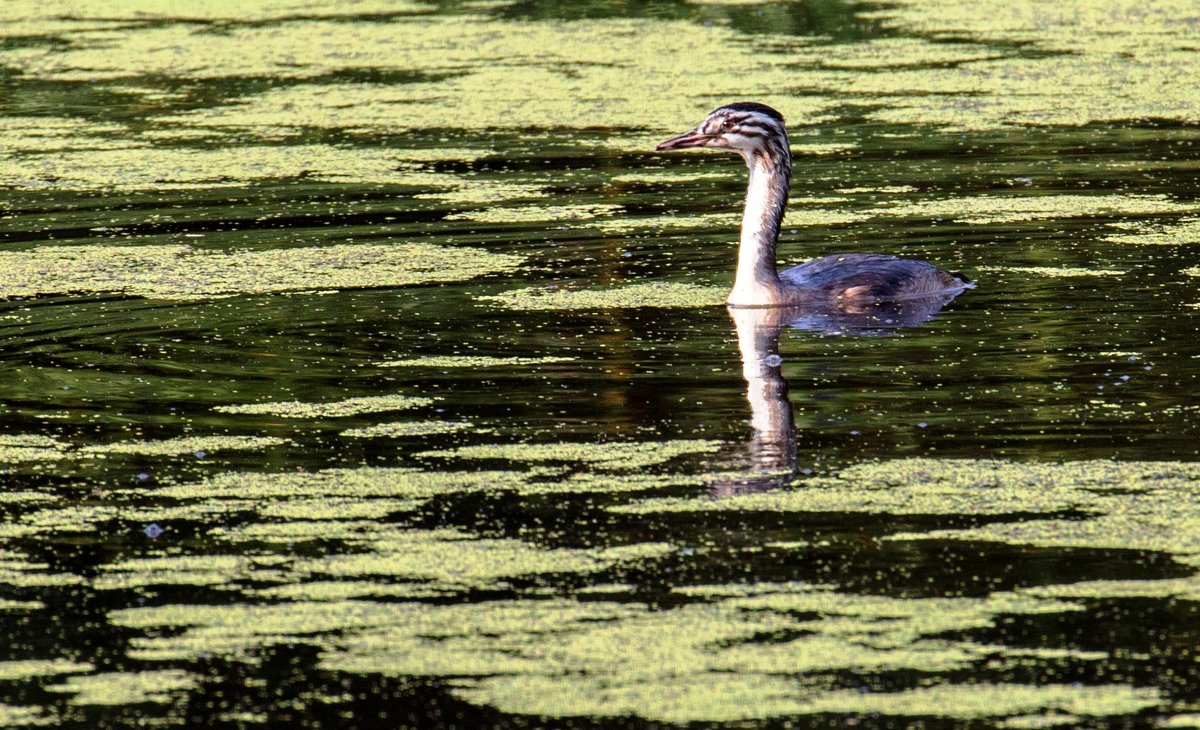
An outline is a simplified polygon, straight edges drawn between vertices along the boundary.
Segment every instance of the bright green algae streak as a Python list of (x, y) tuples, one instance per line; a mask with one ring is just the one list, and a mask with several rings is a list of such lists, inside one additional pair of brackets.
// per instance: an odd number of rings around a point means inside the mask
[[(247, 475), (155, 490), (159, 496), (186, 500), (230, 500), (234, 507), (268, 516), (267, 504), (310, 503), (287, 522), (262, 521), (211, 533), (222, 542), (268, 544), (332, 538), (356, 544), (357, 552), (316, 558), (239, 555), (168, 556), (112, 563), (94, 585), (102, 590), (162, 585), (257, 586), (256, 595), (293, 601), (277, 605), (167, 606), (116, 611), (110, 620), (133, 629), (172, 628), (169, 635), (134, 639), (129, 655), (147, 661), (180, 661), (213, 652), (251, 662), (261, 649), (277, 644), (310, 643), (319, 648), (323, 667), (346, 672), (460, 678), (455, 694), (514, 712), (552, 715), (629, 714), (670, 722), (727, 721), (799, 714), (865, 712), (919, 716), (952, 709), (955, 718), (1007, 717), (1046, 710), (1086, 718), (1135, 711), (1159, 703), (1157, 692), (1121, 685), (938, 684), (924, 689), (866, 695), (795, 680), (795, 676), (834, 670), (952, 672), (986, 661), (1019, 663), (1029, 658), (1069, 657), (1084, 662), (1104, 662), (1105, 652), (1009, 648), (945, 636), (993, 625), (999, 616), (1075, 613), (1085, 609), (1072, 598), (1111, 592), (1083, 586), (1076, 592), (1036, 589), (977, 597), (913, 599), (853, 595), (806, 584), (692, 586), (676, 592), (693, 603), (662, 611), (635, 604), (583, 602), (562, 598), (441, 605), (372, 603), (371, 597), (419, 598), (510, 584), (524, 576), (587, 573), (671, 557), (675, 548), (649, 543), (599, 550), (545, 549), (516, 540), (483, 538), (458, 531), (399, 528), (375, 521), (359, 500), (329, 503), (329, 488), (363, 496), (386, 494), (412, 498), (464, 489), (516, 488), (526, 478), (517, 473), (439, 473), (366, 469), (309, 475)], [(1190, 474), (1174, 464), (1136, 464), (1121, 478), (1104, 463), (1052, 466), (976, 461), (946, 468), (940, 462), (911, 460), (853, 468), (836, 479), (878, 496), (866, 509), (921, 512), (927, 495), (965, 495), (953, 509), (986, 512), (1057, 510), (1089, 497), (1123, 499), (1131, 483), (1159, 487)], [(596, 444), (528, 449), (523, 459), (596, 460), (602, 451)], [(614, 444), (625, 457), (706, 447), (703, 442), (671, 448), (668, 444)], [(105, 679), (60, 684), (90, 704)], [(192, 680), (174, 673), (147, 701), (161, 701)], [(799, 637), (780, 643), (754, 643), (752, 636), (797, 631)], [(710, 505), (805, 494), (798, 491), (712, 501)], [(408, 509), (412, 503), (390, 502), (387, 509)]]
[(271, 415), (286, 418), (306, 419), (347, 417), (370, 413), (383, 412), (413, 408), (431, 404), (433, 400), (428, 398), (398, 395), (384, 395), (353, 398), (340, 401), (313, 403), (294, 401), (261, 403), (221, 406), (214, 408), (218, 412), (236, 414)]
[(10, 275), (0, 285), (0, 297), (79, 292), (114, 292), (159, 299), (198, 299), (248, 293), (402, 286), (420, 283), (461, 280), (513, 269), (523, 261), (522, 257), (399, 242), (392, 245), (346, 245), (321, 248), (287, 248), (268, 251), (216, 252), (184, 246), (108, 246), (42, 247), (24, 252), (0, 252), (0, 268)]
[(663, 282), (649, 282), (610, 289), (595, 289), (572, 291), (550, 290), (531, 288), (517, 290), (495, 295), (480, 296), (481, 301), (494, 301), (512, 309), (541, 310), (602, 309), (610, 308), (653, 307), (681, 308), (718, 306), (724, 303), (728, 293), (724, 287), (707, 287), (690, 284)]
[[(780, 586), (725, 600), (656, 612), (636, 605), (554, 599), (438, 606), (342, 601), (261, 606), (164, 607), (123, 611), (113, 617), (118, 624), (134, 628), (187, 626), (182, 635), (136, 642), (138, 655), (159, 660), (185, 657), (209, 647), (236, 654), (272, 642), (304, 640), (322, 647), (322, 664), (330, 669), (398, 675), (476, 677), (459, 683), (462, 697), (517, 712), (556, 715), (632, 713), (665, 721), (749, 719), (784, 714), (871, 711), (900, 715), (923, 715), (948, 702), (959, 717), (995, 717), (1047, 708), (1082, 715), (1109, 715), (1157, 704), (1155, 692), (1118, 685), (1094, 687), (1006, 685), (943, 685), (918, 691), (861, 696), (858, 692), (818, 689), (787, 678), (798, 673), (840, 667), (862, 671), (911, 667), (946, 670), (1004, 654), (1006, 649), (923, 637), (950, 630), (988, 625), (998, 613), (1073, 610), (1067, 605), (1000, 595), (988, 600), (905, 601), (894, 599), (859, 599), (801, 586)], [(747, 643), (754, 635), (787, 629), (803, 629), (805, 636), (779, 645)], [(813, 609), (826, 613), (821, 619), (799, 619)], [(323, 639), (313, 632), (340, 632), (341, 639)]]

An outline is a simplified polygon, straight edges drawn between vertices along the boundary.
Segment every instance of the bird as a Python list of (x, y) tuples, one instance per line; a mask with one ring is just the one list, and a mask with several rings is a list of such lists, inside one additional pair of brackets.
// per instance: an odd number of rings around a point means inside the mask
[(791, 185), (792, 159), (783, 114), (768, 105), (744, 101), (725, 105), (711, 112), (698, 127), (656, 145), (657, 152), (694, 148), (713, 148), (737, 153), (745, 160), (749, 173), (735, 279), (727, 301), (730, 307), (862, 307), (876, 303), (959, 293), (975, 285), (965, 275), (945, 271), (927, 262), (873, 253), (851, 253), (826, 256), (778, 272), (775, 252)]

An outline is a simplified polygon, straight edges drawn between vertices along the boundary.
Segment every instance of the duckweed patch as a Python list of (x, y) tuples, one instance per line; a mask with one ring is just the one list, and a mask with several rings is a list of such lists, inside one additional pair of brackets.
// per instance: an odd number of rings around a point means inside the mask
[(645, 307), (670, 308), (687, 308), (717, 306), (724, 304), (728, 292), (727, 288), (668, 282), (647, 282), (610, 289), (564, 290), (532, 287), (496, 294), (477, 297), (481, 301), (495, 302), (505, 307), (522, 310), (580, 310)]
[(202, 555), (175, 555), (147, 558), (128, 559), (104, 565), (102, 574), (94, 580), (93, 586), (100, 590), (117, 590), (158, 585), (217, 586), (226, 586), (237, 583), (264, 580), (272, 576), (272, 568), (285, 561), (267, 556), (225, 555), (206, 554)]
[(341, 436), (352, 438), (372, 438), (383, 437), (402, 438), (450, 433), (471, 428), (471, 424), (463, 422), (431, 421), (423, 422), (398, 422), (378, 424), (366, 427), (350, 429), (341, 432)]
[[(383, 184), (420, 184), (427, 176), (396, 168), (396, 156), (373, 150), (326, 145), (240, 144), (214, 147), (200, 144), (222, 139), (221, 132), (209, 129), (194, 130), (189, 140), (188, 130), (175, 128), (166, 136), (148, 131), (139, 137), (131, 128), (116, 132), (106, 129), (93, 130), (93, 137), (77, 137), (70, 148), (48, 154), (40, 149), (0, 156), (0, 184), (20, 188), (50, 187), (77, 190), (163, 191), (221, 188), (243, 188), (255, 183), (286, 179), (308, 178), (336, 183)], [(20, 146), (31, 147), (45, 137), (38, 126), (31, 126)], [(178, 146), (170, 143), (187, 140), (195, 146)], [(453, 179), (442, 178), (442, 184), (454, 187)]]
[(39, 708), (29, 707), (22, 707), (5, 704), (0, 704), (0, 726), (9, 727), (26, 727), (31, 726), (54, 725), (58, 724), (58, 718), (45, 715)]
[(217, 412), (236, 414), (271, 415), (286, 418), (311, 419), (332, 418), (340, 418), (364, 414), (416, 408), (432, 404), (433, 400), (429, 398), (393, 394), (381, 396), (367, 396), (322, 403), (313, 403), (296, 401), (259, 403), (221, 406), (214, 408)]
[[(1080, 125), (1097, 122), (1153, 118), (1192, 122), (1198, 118), (1196, 99), (1190, 88), (1173, 85), (1172, 79), (1191, 76), (1188, 28), (1196, 22), (1196, 9), (1184, 0), (1168, 0), (1134, 12), (1123, 0), (1075, 3), (1058, 13), (1030, 0), (1009, 4), (996, 0), (968, 9), (946, 0), (927, 3), (905, 2), (878, 9), (863, 8), (862, 14), (905, 35), (927, 36), (939, 40), (970, 40), (992, 47), (1022, 46), (1037, 52), (906, 71), (902, 69), (842, 78), (844, 92), (853, 96), (876, 96), (882, 107), (870, 114), (874, 119), (903, 122), (933, 123), (956, 129), (986, 129), (1012, 125)], [(1155, 89), (1160, 85), (1173, 88), (1162, 94)]]
[(389, 576), (409, 581), (423, 581), (440, 588), (458, 589), (494, 587), (525, 576), (556, 574), (585, 574), (599, 571), (621, 563), (634, 563), (663, 556), (673, 550), (669, 545), (648, 543), (598, 550), (553, 549), (536, 547), (518, 540), (480, 538), (454, 530), (397, 530), (383, 528), (367, 537), (370, 552), (296, 561), (291, 568), (297, 574), (323, 578), (360, 579)]
[(495, 207), (482, 210), (457, 213), (447, 216), (447, 220), (470, 220), (483, 223), (517, 223), (535, 221), (583, 220), (610, 215), (622, 209), (620, 205), (579, 205), (577, 206), (536, 206), (514, 207)]
[[(811, 94), (780, 95), (794, 71), (785, 52), (807, 44), (803, 38), (778, 36), (779, 53), (761, 53), (731, 29), (688, 22), (624, 18), (591, 18), (584, 22), (544, 20), (534, 23), (465, 15), (436, 15), (389, 23), (356, 25), (354, 66), (446, 75), (433, 81), (389, 84), (357, 83), (327, 84), (315, 78), (350, 66), (343, 55), (314, 41), (337, 33), (335, 22), (292, 22), (287, 33), (246, 25), (209, 38), (168, 26), (155, 33), (111, 33), (104, 54), (80, 48), (51, 54), (0, 53), (0, 60), (23, 64), (37, 78), (70, 79), (85, 67), (94, 78), (119, 78), (126, 75), (210, 78), (218, 74), (311, 78), (314, 83), (275, 88), (233, 104), (158, 118), (162, 123), (255, 129), (324, 128), (381, 129), (540, 129), (550, 123), (555, 128), (644, 128), (648, 119), (665, 130), (684, 129), (712, 108), (712, 98), (763, 97), (801, 117), (821, 112), (830, 103)], [(700, 52), (710, 61), (700, 68), (693, 62)], [(517, 89), (538, 89), (535, 95), (504, 92)], [(720, 70), (741, 68), (738, 80)], [(677, 81), (687, 76), (695, 83), (682, 88)], [(746, 79), (755, 79), (755, 88), (747, 89)]]
[[(112, 615), (116, 624), (138, 629), (185, 628), (182, 633), (135, 640), (137, 654), (146, 659), (185, 658), (206, 646), (241, 654), (275, 643), (301, 641), (318, 645), (325, 669), (400, 676), (459, 677), (455, 693), (470, 701), (524, 714), (613, 716), (631, 715), (664, 721), (729, 721), (791, 714), (877, 712), (902, 716), (950, 712), (953, 717), (996, 717), (1052, 708), (1088, 717), (1135, 710), (1159, 702), (1157, 692), (1114, 685), (1100, 687), (942, 684), (920, 690), (864, 696), (857, 692), (821, 691), (791, 677), (838, 667), (861, 672), (932, 666), (947, 669), (1005, 656), (1004, 648), (933, 638), (942, 631), (990, 625), (1000, 613), (1072, 610), (1072, 606), (1009, 595), (988, 599), (945, 599), (926, 602), (844, 595), (810, 588), (780, 586), (773, 593), (655, 611), (641, 605), (556, 598), (449, 605), (390, 603), (335, 599), (264, 606), (170, 606), (122, 610)], [(800, 637), (778, 645), (751, 642), (752, 637), (785, 630), (798, 631)], [(939, 621), (939, 609), (948, 609), (952, 617)]]
[[(1118, 706), (1144, 707), (1158, 702), (1157, 693), (1118, 685), (1073, 691), (1072, 686), (976, 685), (942, 684), (920, 691), (862, 697), (861, 693), (820, 690), (797, 676), (839, 669), (861, 672), (893, 670), (909, 666), (942, 672), (1006, 654), (1004, 648), (934, 638), (943, 632), (991, 625), (998, 615), (1034, 611), (1078, 610), (1074, 606), (1008, 594), (989, 599), (943, 599), (924, 601), (854, 596), (801, 586), (775, 586), (767, 599), (760, 595), (653, 611), (635, 604), (577, 603), (559, 600), (491, 603), (440, 607), (413, 618), (397, 616), (394, 624), (369, 628), (338, 651), (327, 652), (322, 662), (333, 669), (401, 676), (466, 676), (454, 693), (469, 701), (523, 714), (615, 716), (632, 715), (667, 722), (743, 720), (795, 714), (875, 712), (898, 715), (945, 714), (955, 717), (996, 717), (1058, 706), (1088, 716), (1119, 712)], [(776, 644), (755, 643), (751, 637), (781, 631), (798, 632), (798, 638)], [(1110, 700), (1093, 710), (1080, 707), (1107, 688)], [(1102, 659), (1104, 654), (1079, 654), (1083, 661)], [(950, 698), (960, 695), (969, 702), (959, 703)]]
[(454, 355), (452, 356), (424, 356), (410, 359), (392, 360), (376, 363), (380, 367), (418, 367), (441, 368), (480, 368), (503, 367), (533, 365), (568, 362), (576, 361), (576, 357), (564, 356), (521, 357), (516, 356), (508, 357), (465, 355)]
[(34, 434), (9, 434), (0, 436), (0, 463), (51, 461), (66, 458), (69, 445), (51, 437)]
[(1098, 269), (1075, 267), (1016, 266), (997, 267), (993, 266), (979, 266), (978, 271), (1003, 271), (1025, 273), (1054, 278), (1067, 278), (1097, 276), (1105, 277), (1112, 276), (1122, 276), (1128, 272), (1114, 269)]
[(1151, 223), (1135, 223), (1119, 227), (1133, 232), (1108, 235), (1104, 240), (1110, 242), (1137, 245), (1187, 245), (1200, 243), (1200, 219), (1186, 219), (1173, 224)]
[(195, 687), (198, 680), (195, 676), (180, 670), (150, 670), (141, 672), (113, 672), (71, 677), (61, 684), (47, 686), (48, 691), (72, 694), (71, 704), (116, 706), (141, 703), (169, 703), (178, 698), (182, 693)]
[(538, 444), (505, 444), (466, 446), (453, 449), (420, 452), (417, 456), (470, 460), (480, 459), (525, 462), (584, 462), (595, 468), (610, 470), (632, 470), (659, 464), (682, 455), (715, 452), (721, 445), (720, 441), (694, 439), (659, 442), (558, 443)]
[(504, 471), (468, 472), (428, 472), (417, 469), (360, 467), (345, 469), (329, 469), (313, 472), (258, 473), (254, 472), (226, 472), (198, 482), (161, 487), (153, 492), (157, 496), (191, 501), (214, 500), (230, 500), (236, 505), (244, 500), (283, 499), (356, 499), (379, 498), (425, 499), (436, 495), (520, 485), (526, 479), (521, 473)]
[(55, 660), (20, 660), (0, 661), (0, 681), (12, 681), (30, 678), (92, 672), (95, 668), (90, 663), (78, 662), (62, 659)]
[(290, 248), (262, 251), (218, 252), (177, 245), (119, 246), (43, 246), (24, 252), (0, 252), (0, 267), (10, 274), (0, 285), (0, 297), (10, 297), (83, 292), (113, 292), (156, 299), (195, 300), (239, 294), (256, 294), (300, 290), (388, 287), (467, 279), (514, 269), (524, 260), (519, 256), (411, 243), (389, 244), (350, 244), (311, 248)]
[(1047, 219), (1110, 217), (1135, 215), (1174, 214), (1196, 210), (1195, 203), (1173, 201), (1164, 195), (1110, 195), (1044, 195), (1035, 197), (990, 195), (930, 200), (901, 202), (882, 208), (874, 208), (867, 212), (877, 215), (912, 217), (944, 218), (963, 223), (980, 224), (1004, 224)]
[[(1073, 510), (1100, 511), (1107, 504), (1115, 508), (1132, 500), (1146, 500), (1145, 507), (1156, 507), (1145, 518), (1164, 521), (1186, 508), (1168, 508), (1169, 495), (1191, 494), (1200, 482), (1200, 464), (1185, 462), (1116, 462), (1104, 460), (1050, 464), (978, 460), (942, 460), (914, 458), (859, 464), (845, 469), (834, 476), (805, 480), (788, 489), (715, 498), (672, 498), (650, 499), (611, 508), (618, 512), (641, 514), (661, 512), (752, 511), (914, 514), (974, 514), (987, 515), (1051, 513)], [(1023, 522), (1010, 526), (1015, 530), (1034, 529), (1039, 523)], [(1170, 538), (1166, 535), (1154, 541), (1161, 547)], [(1004, 523), (980, 529), (1005, 529)], [(1090, 522), (1071, 523), (1083, 527)]]
[(293, 443), (286, 439), (275, 437), (229, 436), (194, 436), (152, 441), (130, 441), (83, 447), (78, 452), (85, 454), (116, 454), (161, 455), (205, 454), (231, 450), (258, 450)]

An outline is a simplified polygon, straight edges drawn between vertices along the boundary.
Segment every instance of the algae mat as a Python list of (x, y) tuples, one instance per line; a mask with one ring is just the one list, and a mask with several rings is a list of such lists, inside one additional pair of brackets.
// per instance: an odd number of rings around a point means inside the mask
[[(1181, 0), (774, 2), (668, 0), (656, 3), (360, 0), (0, 3), (0, 480), (0, 727), (999, 727), (1193, 727), (1200, 716), (1200, 514), (1200, 402), (1197, 9)], [(937, 311), (818, 312), (798, 319), (726, 309), (746, 170), (734, 156), (656, 154), (653, 147), (724, 102), (746, 99), (773, 104), (788, 118), (795, 169), (778, 255), (785, 266), (822, 254), (874, 251), (928, 260), (978, 284)]]

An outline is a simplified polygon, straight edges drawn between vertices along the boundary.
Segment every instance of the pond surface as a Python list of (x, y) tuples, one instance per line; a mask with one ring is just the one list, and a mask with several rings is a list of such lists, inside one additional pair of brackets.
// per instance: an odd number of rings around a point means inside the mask
[[(0, 391), (0, 620), (0, 727), (660, 727), (676, 725), (927, 727), (1200, 726), (1200, 162), (1200, 12), (1191, 0), (798, 2), (193, 2), (171, 11), (155, 1), (54, 3), (9, 0), (0, 7), (0, 338), (6, 368)], [(864, 250), (923, 258), (976, 280), (978, 287), (928, 310), (786, 316), (727, 311), (745, 169), (718, 154), (658, 155), (654, 143), (695, 126), (711, 108), (743, 98), (770, 103), (788, 116), (796, 164), (792, 200), (780, 247), (783, 262)]]

